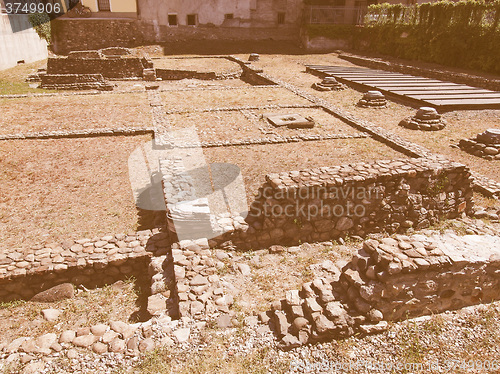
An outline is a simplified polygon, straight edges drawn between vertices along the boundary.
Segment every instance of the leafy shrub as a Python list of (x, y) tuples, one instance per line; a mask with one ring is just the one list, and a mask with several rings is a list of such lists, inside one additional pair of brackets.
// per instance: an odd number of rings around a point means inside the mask
[(51, 19), (47, 13), (33, 13), (29, 15), (29, 20), (31, 24), (37, 33), (41, 37), (39, 38), (45, 39), (49, 44), (51, 39), (51, 22), (50, 24)]

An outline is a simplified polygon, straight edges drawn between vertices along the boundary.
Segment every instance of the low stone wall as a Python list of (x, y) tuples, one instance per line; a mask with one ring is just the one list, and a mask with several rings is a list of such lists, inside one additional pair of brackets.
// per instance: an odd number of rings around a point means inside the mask
[(262, 75), (263, 71), (262, 69), (255, 67), (248, 61), (244, 61), (234, 56), (227, 56), (226, 58), (231, 61), (235, 62), (239, 64), (243, 71), (241, 75), (241, 79), (247, 83), (257, 86), (266, 85), (277, 85), (273, 80), (266, 77)]
[(301, 290), (289, 290), (282, 301), (272, 303), (270, 311), (260, 314), (260, 320), (265, 323), (271, 322), (284, 348), (291, 348), (304, 344), (346, 337), (357, 333), (368, 334), (384, 331), (388, 326), (387, 322), (435, 313), (499, 299), (498, 288), (500, 284), (500, 241), (498, 237), (469, 235), (464, 237), (448, 234), (428, 237), (421, 235), (408, 236), (398, 235), (394, 238), (385, 238), (380, 241), (368, 240), (348, 264), (344, 266), (340, 275), (316, 279), (303, 285)]
[(214, 72), (202, 72), (183, 70), (176, 70), (156, 68), (156, 76), (164, 80), (176, 80), (189, 79), (210, 80), (233, 79), (240, 78), (241, 74), (239, 73), (218, 74)]
[(93, 287), (109, 284), (132, 275), (143, 276), (146, 272), (148, 262), (151, 255), (164, 255), (171, 245), (165, 234), (158, 233), (154, 234), (149, 230), (131, 235), (119, 234), (100, 238), (66, 241), (61, 244), (53, 244), (30, 250), (25, 253), (15, 252), (0, 253), (0, 300), (29, 299), (36, 294), (58, 284), (67, 282), (88, 287)]
[(41, 77), (41, 83), (40, 88), (47, 89), (59, 89), (82, 90), (90, 90), (95, 89), (105, 91), (109, 91), (113, 89), (112, 85), (105, 81), (101, 74), (43, 74)]
[[(466, 166), (443, 159), (419, 159), (383, 161), (353, 164), (278, 174), (267, 175), (265, 184), (260, 188), (256, 200), (251, 204), (249, 213), (245, 220), (248, 226), (225, 234), (212, 240), (211, 244), (215, 246), (228, 242), (242, 249), (267, 247), (273, 244), (295, 244), (299, 242), (315, 242), (338, 238), (347, 235), (363, 236), (369, 233), (385, 231), (389, 233), (404, 231), (409, 228), (421, 229), (436, 223), (439, 219), (454, 217), (472, 208), (472, 179)], [(236, 226), (241, 226), (238, 220), (234, 220)]]
[(47, 74), (100, 74), (105, 78), (142, 78), (144, 69), (151, 68), (152, 63), (144, 58), (136, 57), (124, 56), (120, 57), (80, 58), (61, 57), (49, 58), (47, 64)]

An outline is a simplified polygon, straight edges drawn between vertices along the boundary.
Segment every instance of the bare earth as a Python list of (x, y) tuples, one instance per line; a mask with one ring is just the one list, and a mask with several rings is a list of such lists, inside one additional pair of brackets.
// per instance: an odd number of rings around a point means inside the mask
[[(274, 253), (267, 251), (232, 252), (218, 275), (235, 287), (234, 328), (223, 330), (210, 324), (188, 345), (159, 349), (132, 364), (113, 367), (114, 373), (320, 373), (319, 365), (363, 359), (379, 362), (422, 362), (481, 359), (500, 360), (500, 304), (494, 303), (431, 317), (427, 319), (392, 324), (386, 333), (371, 337), (359, 337), (301, 348), (288, 352), (277, 350), (271, 338), (257, 336), (256, 330), (243, 325), (244, 318), (269, 308), (269, 302), (282, 298), (284, 293), (321, 274), (317, 265), (323, 261), (349, 259), (359, 243), (350, 239), (343, 245), (333, 242), (302, 244), (299, 249)], [(141, 225), (130, 187), (127, 162), (131, 151), (150, 140), (149, 136), (47, 140), (0, 141), (0, 251), (13, 248), (19, 251), (52, 242), (133, 231)], [(190, 80), (159, 82), (163, 103), (173, 130), (195, 126), (202, 141), (218, 141), (265, 137), (273, 133), (285, 136), (300, 134), (357, 134), (357, 130), (319, 109), (304, 107), (201, 112), (215, 108), (290, 105), (309, 106), (310, 102), (285, 89), (271, 86), (265, 88), (255, 87), (236, 79), (214, 82)], [(317, 92), (310, 87), (321, 79), (305, 72), (305, 64), (353, 66), (332, 53), (319, 55), (263, 55), (255, 64), (269, 74), (324, 99), (340, 108), (454, 160), (464, 163), (473, 170), (500, 181), (498, 162), (484, 160), (452, 147), (460, 138), (473, 136), (489, 127), (498, 127), (500, 110), (455, 111), (443, 114), (448, 126), (442, 131), (429, 133), (405, 129), (398, 126), (400, 120), (415, 113), (415, 108), (392, 102), (384, 109), (362, 109), (355, 105), (363, 93), (350, 89), (339, 92)], [(0, 99), (0, 134), (53, 130), (152, 126), (152, 120), (144, 82), (114, 82), (120, 94), (110, 94)], [(53, 304), (19, 303), (0, 304), (1, 344), (20, 336), (35, 335), (115, 320), (135, 322), (137, 313), (144, 307), (144, 296), (134, 279), (97, 290), (80, 290), (74, 299)], [(207, 162), (231, 162), (241, 167), (249, 202), (268, 173), (383, 159), (405, 158), (402, 154), (370, 138), (366, 138), (203, 149)], [(223, 73), (238, 71), (238, 65), (218, 58), (161, 58), (153, 60), (156, 67)], [(22, 66), (0, 73), (0, 94), (43, 92), (30, 87), (23, 81), (30, 69), (41, 67), (44, 63)], [(261, 116), (270, 113), (311, 116), (318, 125), (312, 130), (273, 129)], [(47, 307), (63, 309), (62, 323), (56, 324), (43, 321), (39, 312)], [(434, 229), (442, 231), (450, 229), (463, 234), (468, 226), (454, 219)], [(72, 363), (63, 356), (55, 361), (59, 372), (73, 373)], [(236, 270), (237, 263), (248, 263), (252, 273), (247, 278)], [(157, 57), (162, 55), (161, 47), (149, 46), (140, 49)], [(481, 204), (498, 206), (498, 202), (476, 195)], [(454, 373), (485, 372), (457, 368)], [(424, 369), (402, 371), (406, 373), (429, 373)], [(347, 370), (348, 373), (368, 373), (374, 370)], [(291, 368), (310, 365), (311, 370)], [(480, 220), (475, 225), (491, 224)]]

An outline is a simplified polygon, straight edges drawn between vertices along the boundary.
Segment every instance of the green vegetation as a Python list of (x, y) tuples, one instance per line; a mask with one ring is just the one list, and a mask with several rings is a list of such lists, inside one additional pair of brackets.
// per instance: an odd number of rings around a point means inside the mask
[(362, 45), (371, 51), (400, 58), (437, 63), (450, 66), (500, 74), (500, 50), (497, 46), (500, 42), (500, 0), (489, 1), (463, 0), (458, 2), (448, 1), (441, 1), (416, 5), (384, 4), (371, 5), (365, 18), (365, 27), (350, 25), (306, 25), (308, 35), (312, 38), (320, 36), (347, 40), (354, 49)]
[(29, 20), (31, 24), (37, 33), (41, 37), (39, 38), (45, 39), (50, 45), (51, 37), (51, 27), (50, 18), (47, 13), (34, 13), (29, 15)]
[(460, 2), (445, 1), (409, 6), (398, 4), (382, 4), (370, 6), (366, 18), (366, 25), (362, 33), (362, 39), (367, 40), (372, 51), (407, 59), (427, 61), (452, 66), (472, 69), (495, 73), (500, 73), (500, 50), (496, 47), (500, 41), (500, 0), (490, 2), (469, 0)]
[(26, 79), (30, 73), (36, 72), (37, 69), (45, 67), (47, 60), (43, 60), (37, 62), (18, 65), (12, 68), (0, 71), (0, 95), (7, 95), (26, 94), (31, 92), (35, 93), (54, 92), (54, 91), (36, 88), (31, 88)]

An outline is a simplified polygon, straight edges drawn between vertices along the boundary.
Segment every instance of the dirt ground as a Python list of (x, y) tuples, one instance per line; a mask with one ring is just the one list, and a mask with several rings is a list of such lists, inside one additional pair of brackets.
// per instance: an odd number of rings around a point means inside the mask
[(138, 226), (138, 217), (130, 185), (127, 161), (130, 154), (137, 146), (150, 140), (151, 136), (44, 140), (6, 141), (0, 142), (0, 191), (0, 248), (16, 248), (18, 251), (45, 243), (60, 242), (66, 239), (76, 239), (116, 233), (134, 231)]
[(195, 71), (202, 73), (207, 72), (213, 72), (217, 74), (229, 74), (241, 72), (241, 67), (236, 63), (223, 58), (219, 58), (201, 57), (194, 59), (178, 57), (153, 57), (153, 63), (155, 68), (160, 69)]
[[(311, 87), (313, 83), (320, 82), (320, 78), (305, 72), (305, 65), (326, 65), (357, 66), (337, 57), (336, 53), (321, 55), (261, 55), (260, 60), (254, 64), (262, 68), (270, 75), (291, 83), (305, 91), (322, 98), (341, 109), (352, 114), (356, 117), (367, 120), (379, 126), (387, 129), (408, 140), (426, 147), (436, 153), (442, 154), (454, 160), (465, 164), (475, 171), (494, 179), (499, 180), (500, 176), (498, 161), (489, 161), (466, 153), (450, 146), (457, 143), (462, 138), (470, 138), (490, 127), (497, 127), (500, 119), (500, 110), (472, 110), (452, 111), (443, 114), (443, 118), (448, 124), (444, 130), (435, 132), (425, 132), (403, 128), (397, 125), (402, 119), (415, 114), (416, 109), (406, 105), (390, 101), (388, 107), (383, 109), (360, 108), (355, 105), (361, 97), (363, 93), (350, 88), (344, 91), (334, 92), (318, 92)], [(246, 55), (239, 55), (241, 59)]]
[(259, 187), (264, 183), (266, 174), (283, 172), (350, 163), (399, 158), (406, 158), (405, 156), (383, 145), (370, 138), (360, 139), (338, 139), (323, 141), (304, 142), (268, 145), (210, 148), (203, 150), (208, 163), (223, 162), (232, 163), (240, 167), (245, 184), (248, 200), (252, 201)]
[(177, 110), (192, 111), (193, 109), (200, 110), (204, 110), (216, 108), (239, 107), (257, 107), (269, 105), (293, 105), (310, 104), (307, 100), (303, 99), (283, 88), (270, 86), (265, 88), (255, 87), (249, 87), (244, 90), (227, 90), (205, 91), (184, 91), (162, 92), (163, 103), (168, 111), (173, 111)]
[(151, 118), (149, 104), (145, 93), (132, 93), (130, 94), (116, 94), (34, 97), (10, 99), (0, 99), (0, 134), (11, 134), (44, 131), (71, 130), (129, 127), (146, 127), (151, 126)]

